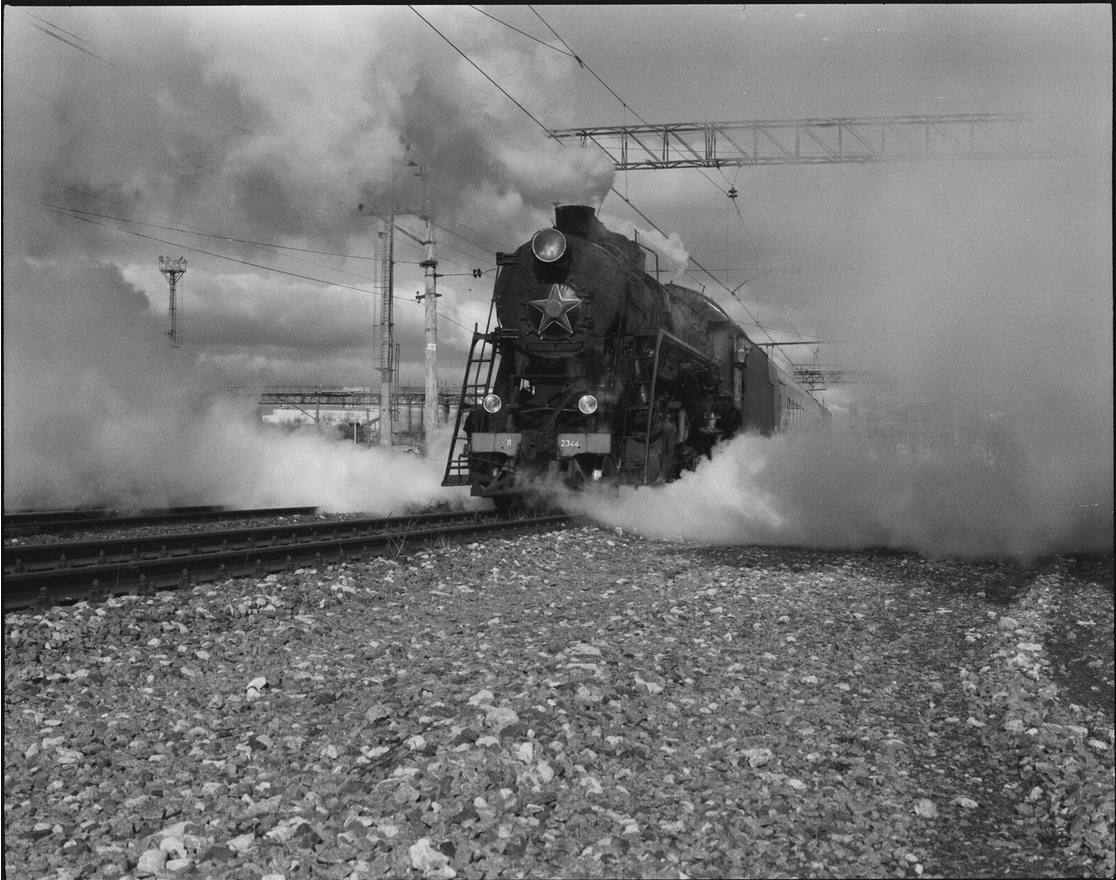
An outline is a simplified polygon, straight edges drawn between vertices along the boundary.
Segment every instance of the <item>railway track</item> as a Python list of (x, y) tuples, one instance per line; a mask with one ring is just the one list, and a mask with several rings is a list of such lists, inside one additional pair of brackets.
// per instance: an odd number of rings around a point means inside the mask
[(268, 574), (308, 565), (327, 564), (369, 555), (396, 554), (435, 542), (493, 534), (514, 529), (536, 529), (560, 525), (569, 519), (561, 514), (510, 519), (491, 511), (423, 514), (401, 517), (321, 521), (131, 537), (107, 536), (101, 539), (6, 546), (3, 551), (3, 607), (6, 612), (36, 605), (63, 604), (120, 594), (190, 586), (207, 581)]
[(317, 513), (317, 507), (302, 507), (230, 510), (222, 507), (202, 506), (121, 512), (113, 510), (71, 510), (14, 512), (3, 514), (3, 532), (5, 538), (39, 534), (69, 534), (73, 532), (110, 531), (153, 526), (197, 524), (277, 517), (312, 516)]

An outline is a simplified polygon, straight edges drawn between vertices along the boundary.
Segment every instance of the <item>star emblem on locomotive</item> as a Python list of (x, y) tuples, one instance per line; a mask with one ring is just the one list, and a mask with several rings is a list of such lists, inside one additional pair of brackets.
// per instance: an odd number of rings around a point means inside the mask
[(581, 303), (572, 288), (567, 285), (554, 283), (549, 286), (547, 299), (531, 300), (530, 305), (542, 312), (537, 332), (541, 334), (553, 325), (557, 325), (571, 335), (574, 331), (568, 314)]

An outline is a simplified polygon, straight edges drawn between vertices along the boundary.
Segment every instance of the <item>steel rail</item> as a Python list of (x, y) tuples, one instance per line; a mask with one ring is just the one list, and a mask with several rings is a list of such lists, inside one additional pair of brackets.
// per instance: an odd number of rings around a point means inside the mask
[(99, 531), (157, 525), (214, 522), (286, 516), (311, 516), (317, 513), (317, 507), (264, 508), (260, 509), (227, 509), (219, 507), (185, 507), (131, 512), (108, 510), (94, 510), (28, 511), (3, 514), (4, 537), (41, 533), (64, 533), (76, 530)]
[(59, 569), (4, 575), (3, 611), (89, 600), (97, 601), (115, 594), (182, 588), (209, 581), (249, 576), (260, 577), (306, 565), (332, 564), (366, 556), (399, 555), (409, 548), (424, 547), (444, 540), (454, 540), (522, 529), (541, 529), (562, 525), (569, 521), (568, 515), (561, 514), (514, 520), (495, 518), (379, 534), (321, 539), (308, 543), (286, 544), (173, 558), (139, 560), (134, 563)]
[(458, 511), (398, 517), (383, 517), (346, 520), (318, 521), (167, 534), (112, 537), (33, 544), (14, 544), (3, 547), (3, 568), (5, 575), (64, 568), (85, 568), (95, 566), (128, 565), (147, 560), (197, 556), (221, 552), (243, 551), (275, 545), (287, 545), (370, 535), (496, 516), (496, 512)]

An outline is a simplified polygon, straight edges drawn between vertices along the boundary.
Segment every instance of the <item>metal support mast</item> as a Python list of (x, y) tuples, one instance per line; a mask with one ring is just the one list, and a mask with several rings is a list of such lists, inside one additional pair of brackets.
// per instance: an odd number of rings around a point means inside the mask
[(177, 259), (159, 256), (160, 271), (169, 282), (169, 306), (170, 328), (167, 334), (174, 348), (181, 347), (181, 339), (179, 331), (178, 322), (177, 282), (186, 272), (187, 261), (183, 256)]
[(441, 295), (436, 292), (437, 278), (437, 263), (435, 247), (435, 229), (430, 207), (428, 185), (424, 168), (420, 163), (417, 175), (422, 181), (422, 207), (421, 216), (425, 221), (425, 258), (420, 264), (425, 270), (425, 293), (417, 298), (424, 302), (425, 366), (425, 390), (423, 416), (423, 428), (426, 441), (425, 448), (429, 451), (431, 434), (438, 422), (437, 313), (437, 298)]
[(381, 392), (380, 401), (380, 428), (381, 446), (392, 447), (393, 417), (391, 400), (395, 347), (393, 341), (393, 277), (395, 213), (382, 220), (383, 226), (378, 234), (380, 255), (381, 318), (380, 349)]
[(438, 422), (437, 328), (436, 300), (439, 295), (436, 291), (437, 267), (434, 226), (425, 169), (416, 159), (408, 146), (409, 166), (418, 168), (416, 175), (422, 180), (422, 204), (419, 210), (397, 206), (387, 215), (379, 213), (370, 206), (358, 205), (358, 211), (382, 218), (384, 227), (378, 235), (382, 242), (386, 238), (386, 246), (382, 245), (381, 282), (383, 301), (381, 316), (381, 363), (383, 398), (381, 424), (381, 437), (390, 445), (390, 425), (391, 409), (388, 396), (393, 374), (397, 373), (398, 354), (392, 361), (392, 323), (393, 249), (396, 216), (400, 214), (415, 214), (426, 222), (425, 237), (421, 239), (400, 225), (398, 231), (425, 247), (424, 258), (420, 263), (425, 273), (425, 294), (416, 297), (421, 301), (425, 300), (426, 374), (423, 419), (424, 432), (428, 433)]

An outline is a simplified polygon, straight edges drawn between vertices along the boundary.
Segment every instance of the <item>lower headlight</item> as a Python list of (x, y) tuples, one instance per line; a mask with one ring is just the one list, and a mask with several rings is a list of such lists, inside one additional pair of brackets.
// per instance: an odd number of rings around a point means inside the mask
[(502, 407), (502, 400), (497, 394), (488, 394), (483, 401), (483, 407), (488, 413), (493, 414), (499, 412)]
[(594, 413), (598, 407), (597, 399), (592, 395), (586, 394), (581, 397), (578, 403), (578, 407), (581, 412), (586, 415)]

